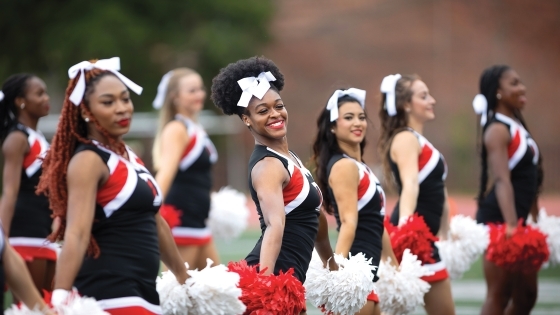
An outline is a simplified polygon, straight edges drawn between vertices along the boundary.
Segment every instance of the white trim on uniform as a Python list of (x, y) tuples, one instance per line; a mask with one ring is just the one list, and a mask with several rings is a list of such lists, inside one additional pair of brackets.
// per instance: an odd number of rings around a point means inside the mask
[(119, 308), (134, 307), (138, 306), (144, 308), (149, 311), (155, 314), (159, 315), (163, 314), (160, 306), (152, 304), (148, 302), (140, 297), (132, 296), (134, 297), (125, 297), (109, 299), (99, 300), (97, 302), (100, 307), (104, 310), (119, 309)]
[(435, 273), (446, 269), (446, 266), (444, 262), (442, 261), (437, 262), (432, 264), (423, 264), (423, 267), (427, 268), (429, 270)]
[(184, 237), (199, 238), (201, 239), (206, 238), (212, 236), (212, 233), (209, 227), (200, 228), (184, 227), (175, 227), (170, 231), (172, 231), (172, 235), (176, 237)]
[(135, 189), (137, 185), (138, 179), (138, 175), (131, 164), (126, 162), (125, 158), (119, 158), (123, 162), (127, 169), (127, 178), (123, 187), (115, 197), (115, 198), (105, 205), (105, 207), (103, 208), (107, 218), (108, 218), (124, 204), (131, 196)]
[(58, 244), (50, 242), (50, 241), (44, 238), (19, 237), (10, 237), (9, 240), (10, 245), (15, 246), (21, 246), (41, 248), (47, 248), (58, 252), (60, 248)]

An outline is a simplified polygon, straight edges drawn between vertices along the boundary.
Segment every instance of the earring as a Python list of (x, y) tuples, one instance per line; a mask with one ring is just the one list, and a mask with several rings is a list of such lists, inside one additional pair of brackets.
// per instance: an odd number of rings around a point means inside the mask
[(335, 133), (334, 129), (329, 130), (332, 132), (330, 133)]
[(407, 108), (406, 111), (408, 113), (410, 113), (411, 109), (410, 111), (410, 108)]
[(85, 117), (84, 119), (87, 124), (90, 120), (89, 117)]
[(248, 128), (249, 126), (250, 128), (250, 124), (246, 124)]
[(24, 109), (25, 108), (25, 104), (23, 102), (20, 106), (21, 109)]
[(497, 99), (501, 99), (501, 94), (498, 93), (496, 96)]

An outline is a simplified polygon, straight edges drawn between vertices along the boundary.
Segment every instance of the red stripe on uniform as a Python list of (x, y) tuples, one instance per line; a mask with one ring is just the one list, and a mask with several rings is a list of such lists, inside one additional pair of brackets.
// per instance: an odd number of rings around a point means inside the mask
[(424, 145), (422, 149), (422, 151), (419, 157), (419, 171), (423, 169), (424, 167), (429, 161), (433, 153), (433, 151), (430, 146), (426, 145)]
[(379, 303), (379, 299), (378, 295), (374, 292), (376, 291), (372, 291), (367, 297), (367, 301), (372, 301), (376, 303)]
[(30, 262), (36, 259), (43, 259), (47, 260), (56, 261), (57, 259), (57, 255), (56, 251), (50, 248), (44, 247), (22, 246), (13, 246), (14, 249), (25, 261)]
[(360, 200), (362, 198), (369, 188), (370, 182), (369, 175), (366, 173), (364, 173), (364, 175), (362, 179), (360, 181), (358, 188), (358, 200)]
[(24, 158), (23, 163), (23, 168), (26, 169), (34, 162), (41, 153), (41, 145), (39, 141), (35, 139), (35, 141), (31, 147), (30, 146), (30, 150), (28, 153)]
[(114, 172), (110, 176), (108, 180), (102, 188), (98, 191), (96, 200), (100, 205), (104, 207), (118, 195), (121, 191), (125, 185), (128, 177), (128, 170), (126, 166), (123, 162), (119, 160)]
[(212, 236), (210, 235), (202, 238), (188, 237), (183, 237), (175, 236), (173, 237), (176, 244), (176, 245), (181, 246), (203, 245), (205, 245), (211, 242), (212, 238)]
[(508, 147), (508, 158), (511, 158), (515, 153), (518, 149), (520, 145), (521, 140), (521, 136), (519, 130), (516, 130), (515, 134), (510, 143)]
[(303, 186), (303, 181), (304, 179), (302, 174), (298, 167), (294, 167), (294, 171), (288, 184), (283, 190), (284, 205), (287, 205), (295, 199), (296, 199), (302, 190)]
[(197, 141), (197, 137), (196, 132), (193, 137), (190, 140), (185, 150), (182, 155), (181, 159), (185, 158), (192, 150), (194, 147)]
[(112, 315), (132, 315), (130, 314), (139, 315), (158, 315), (158, 313), (155, 313), (148, 310), (140, 306), (130, 306), (132, 307), (127, 307), (112, 309), (108, 309), (104, 311), (107, 312)]
[(446, 269), (442, 269), (442, 270), (437, 271), (433, 274), (434, 275), (421, 277), (421, 279), (429, 283), (431, 283), (441, 281), (446, 279), (449, 277), (448, 273)]

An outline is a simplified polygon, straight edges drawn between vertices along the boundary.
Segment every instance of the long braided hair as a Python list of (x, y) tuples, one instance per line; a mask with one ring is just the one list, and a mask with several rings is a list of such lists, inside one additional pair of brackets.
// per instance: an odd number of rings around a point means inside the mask
[[(500, 80), (505, 72), (511, 69), (511, 67), (504, 65), (494, 65), (484, 70), (481, 76), (479, 86), (480, 94), (484, 95), (487, 101), (487, 124), (479, 128), (478, 145), (480, 153), (481, 163), (481, 171), (479, 192), (477, 198), (479, 205), (480, 205), (486, 195), (488, 182), (488, 173), (487, 150), (484, 144), (484, 133), (490, 122), (496, 114), (496, 108), (498, 103), (497, 92), (500, 87)], [(542, 165), (542, 156), (539, 156), (537, 176), (538, 190), (541, 190), (544, 175)], [(529, 130), (525, 121), (520, 111), (517, 108), (514, 112), (515, 118), (519, 121), (526, 130)]]
[(18, 97), (24, 97), (26, 90), (28, 80), (36, 76), (26, 73), (22, 73), (18, 74), (15, 74), (9, 77), (3, 84), (1, 89), (4, 95), (3, 99), (0, 103), (0, 144), (2, 144), (10, 131), (18, 122), (19, 114), (19, 110), (14, 100)]
[[(67, 168), (77, 146), (81, 143), (86, 144), (92, 144), (92, 140), (88, 139), (87, 124), (81, 116), (82, 110), (86, 113), (94, 127), (104, 135), (109, 141), (107, 148), (121, 155), (125, 153), (125, 146), (123, 142), (112, 137), (99, 123), (92, 114), (89, 108), (88, 100), (95, 88), (97, 82), (107, 75), (115, 75), (110, 72), (94, 68), (83, 73), (70, 80), (66, 91), (58, 126), (50, 148), (42, 164), (43, 170), (37, 189), (38, 194), (43, 193), (48, 196), (53, 218), (60, 217), (61, 225), (47, 238), (51, 241), (63, 240), (66, 224), (66, 218), (68, 203)], [(85, 75), (86, 86), (83, 101), (76, 107), (69, 99), (78, 81), (80, 75)], [(86, 254), (96, 257), (100, 256), (100, 251), (98, 246), (92, 235)]]

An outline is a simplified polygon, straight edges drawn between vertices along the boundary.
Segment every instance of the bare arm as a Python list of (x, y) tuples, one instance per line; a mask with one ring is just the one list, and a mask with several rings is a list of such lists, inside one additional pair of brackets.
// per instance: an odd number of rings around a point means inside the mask
[(447, 189), (445, 189), (445, 198), (443, 212), (441, 217), (440, 228), (438, 232), (438, 237), (442, 239), (443, 240), (447, 239), (447, 234), (448, 236), (450, 226), (449, 201)]
[(65, 237), (61, 252), (56, 266), (56, 270), (54, 288), (58, 289), (71, 290), (76, 276), (82, 264), (90, 240), (91, 232), (95, 211), (96, 197), (98, 186), (108, 178), (109, 174), (107, 167), (96, 153), (92, 151), (83, 151), (75, 155), (71, 160), (68, 167), (67, 177), (68, 197), (68, 207), (66, 219)]
[(25, 153), (30, 149), (25, 135), (21, 132), (11, 132), (3, 143), (2, 150), (4, 157), (3, 179), (2, 190), (2, 195), (0, 201), (0, 219), (3, 225), (5, 235), (9, 237), (12, 219), (14, 214), (17, 197), (20, 187), (22, 167)]
[(411, 132), (406, 131), (398, 133), (394, 138), (390, 150), (391, 157), (398, 167), (402, 186), (402, 191), (399, 200), (399, 218), (401, 219), (412, 215), (416, 209), (419, 190), (418, 171), (418, 159), (420, 152), (420, 148), (417, 137)]
[(160, 187), (164, 200), (167, 195), (178, 170), (180, 160), (183, 153), (189, 142), (188, 134), (185, 125), (179, 121), (170, 121), (164, 128), (160, 136), (161, 138), (161, 151), (158, 171), (155, 177), (156, 181)]
[(510, 178), (510, 171), (508, 167), (508, 145), (510, 141), (510, 136), (508, 128), (501, 124), (493, 124), (489, 126), (484, 135), (484, 145), (486, 146), (488, 163), (492, 176), (495, 181), (495, 187), (496, 195), (501, 212), (510, 232), (517, 226), (517, 214), (515, 209), (514, 194), (513, 187)]
[(398, 266), (398, 262), (395, 255), (393, 250), (392, 247), (389, 234), (385, 228), (384, 229), (382, 240), (382, 247), (381, 260), (384, 261), (388, 258), (391, 258), (391, 265), (396, 266)]
[(23, 260), (8, 243), (6, 243), (2, 257), (3, 264), (7, 285), (17, 298), (23, 302), (28, 308), (32, 309), (36, 307), (41, 310), (46, 310), (47, 307), (38, 291), (37, 290)]
[(187, 278), (186, 268), (183, 260), (180, 255), (168, 225), (158, 212), (155, 217), (156, 219), (157, 229), (159, 242), (159, 246), (161, 255), (161, 259), (165, 265), (171, 270), (177, 279), (179, 283), (183, 284)]
[(358, 193), (359, 175), (357, 166), (352, 160), (344, 158), (338, 161), (332, 167), (329, 177), (329, 186), (331, 187), (338, 209), (341, 224), (335, 252), (347, 258), (354, 240), (358, 221), (358, 203), (357, 199)]
[(330, 270), (337, 270), (338, 268), (333, 258), (333, 251), (330, 242), (328, 232), (328, 224), (325, 213), (321, 209), (319, 219), (319, 226), (317, 236), (315, 242), (315, 248), (320, 257), (322, 261), (324, 266), (326, 266), (328, 260)]
[(261, 245), (260, 260), (260, 270), (266, 269), (265, 274), (272, 274), (281, 248), (285, 222), (285, 214), (282, 190), (283, 190), (284, 184), (289, 182), (289, 175), (279, 160), (275, 158), (267, 157), (257, 163), (251, 171), (252, 182), (253, 186), (257, 193), (263, 216), (266, 227)]

